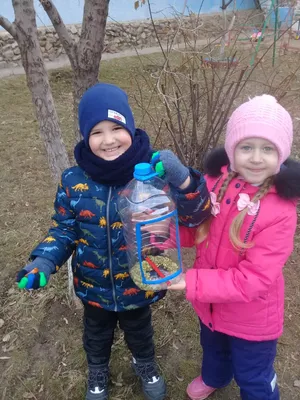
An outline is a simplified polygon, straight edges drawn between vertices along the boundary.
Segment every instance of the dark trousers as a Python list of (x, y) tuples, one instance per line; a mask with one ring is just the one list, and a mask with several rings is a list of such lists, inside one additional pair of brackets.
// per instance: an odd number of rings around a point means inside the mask
[(202, 376), (204, 383), (209, 386), (216, 388), (220, 388), (228, 385), (233, 378), (234, 378), (240, 388), (240, 392), (242, 400), (279, 400), (279, 391), (276, 382), (276, 374), (273, 366), (276, 353), (277, 340), (257, 342), (244, 340), (221, 333), (217, 331), (213, 332), (209, 329), (204, 324), (200, 323), (201, 329), (201, 345), (203, 349)]
[(114, 312), (84, 304), (84, 314), (83, 321), (84, 325), (83, 342), (83, 346), (87, 355), (87, 360), (89, 365), (104, 364), (108, 364), (114, 337), (114, 331), (118, 322), (120, 327), (124, 332), (124, 337), (128, 347), (135, 359), (147, 362), (154, 360), (154, 354), (153, 331), (151, 319), (151, 310), (149, 306), (133, 310), (122, 312)]

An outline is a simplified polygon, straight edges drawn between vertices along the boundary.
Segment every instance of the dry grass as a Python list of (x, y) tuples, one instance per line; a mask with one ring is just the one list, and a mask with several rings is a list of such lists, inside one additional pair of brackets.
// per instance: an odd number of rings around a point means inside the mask
[[(34, 293), (20, 293), (14, 283), (14, 274), (25, 263), (30, 251), (46, 231), (51, 213), (55, 189), (49, 176), (43, 147), (39, 137), (37, 123), (33, 115), (30, 98), (24, 77), (0, 80), (0, 107), (1, 111), (0, 138), (1, 238), (1, 276), (0, 287), (1, 304), (0, 317), (5, 321), (0, 331), (1, 346), (0, 355), (1, 376), (0, 389), (0, 400), (19, 400), (23, 399), (54, 400), (60, 399), (79, 400), (84, 398), (86, 375), (86, 361), (81, 345), (82, 326), (81, 321), (81, 311), (76, 310), (70, 305), (66, 296), (66, 274), (62, 271), (52, 279), (47, 289)], [(171, 293), (168, 297), (153, 307), (155, 333), (158, 361), (168, 383), (169, 395), (168, 399), (177, 400), (185, 399), (186, 384), (198, 373), (201, 358), (197, 318), (182, 294)], [(298, 266), (300, 258), (300, 241), (297, 235), (294, 254), (286, 269), (287, 292), (286, 297), (286, 327), (284, 336), (280, 339), (277, 361), (277, 367), (283, 400), (295, 400), (300, 398), (300, 389), (293, 386), (294, 381), (300, 378), (300, 354), (298, 344), (300, 340), (300, 274)], [(129, 366), (131, 357), (124, 345), (121, 332), (117, 332), (111, 363), (112, 380), (111, 400), (142, 399), (140, 387)], [(51, 82), (68, 150), (71, 156), (73, 143), (72, 128), (72, 108), (70, 72), (66, 69), (51, 73)], [(101, 79), (118, 84), (128, 91), (132, 99), (135, 94), (133, 74), (137, 76), (139, 61), (135, 58), (102, 62)], [(225, 399), (236, 400), (240, 397), (237, 388), (232, 385), (211, 397), (215, 400)], [(143, 58), (146, 70), (153, 70), (161, 59), (159, 54)], [(288, 106), (294, 117), (299, 117), (299, 99)], [(186, 265), (192, 265), (193, 252), (185, 251)], [(261, 92), (261, 87), (255, 82), (249, 95)], [(293, 56), (289, 56), (287, 63), (282, 65), (282, 71), (293, 62)], [(142, 112), (135, 108), (136, 120), (142, 119)], [(299, 138), (296, 129), (295, 155), (299, 146)], [(145, 119), (142, 125), (152, 132), (150, 123)], [(162, 145), (167, 146), (170, 142), (161, 137)]]

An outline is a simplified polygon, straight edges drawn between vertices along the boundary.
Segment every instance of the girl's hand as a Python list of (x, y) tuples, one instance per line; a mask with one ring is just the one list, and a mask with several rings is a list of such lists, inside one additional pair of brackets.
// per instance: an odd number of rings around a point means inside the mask
[(181, 290), (185, 290), (186, 288), (186, 283), (185, 274), (182, 274), (181, 278), (179, 282), (173, 284), (171, 283), (168, 287), (167, 289), (170, 290), (177, 290), (177, 291)]

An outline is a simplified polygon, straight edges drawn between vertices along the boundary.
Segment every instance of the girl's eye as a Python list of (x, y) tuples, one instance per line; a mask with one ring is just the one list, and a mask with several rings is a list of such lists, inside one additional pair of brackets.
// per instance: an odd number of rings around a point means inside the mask
[(264, 146), (264, 152), (268, 153), (273, 151), (274, 150), (273, 147), (266, 146), (265, 148)]
[(250, 151), (251, 149), (251, 147), (247, 145), (243, 146), (240, 148), (244, 151)]

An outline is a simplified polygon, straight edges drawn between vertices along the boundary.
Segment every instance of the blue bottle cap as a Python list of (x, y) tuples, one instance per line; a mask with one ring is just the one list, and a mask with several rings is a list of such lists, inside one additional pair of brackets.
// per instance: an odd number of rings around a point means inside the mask
[(138, 180), (143, 181), (151, 179), (153, 177), (159, 175), (155, 172), (154, 172), (152, 167), (150, 163), (138, 163), (140, 164), (136, 164), (134, 170), (134, 178)]

